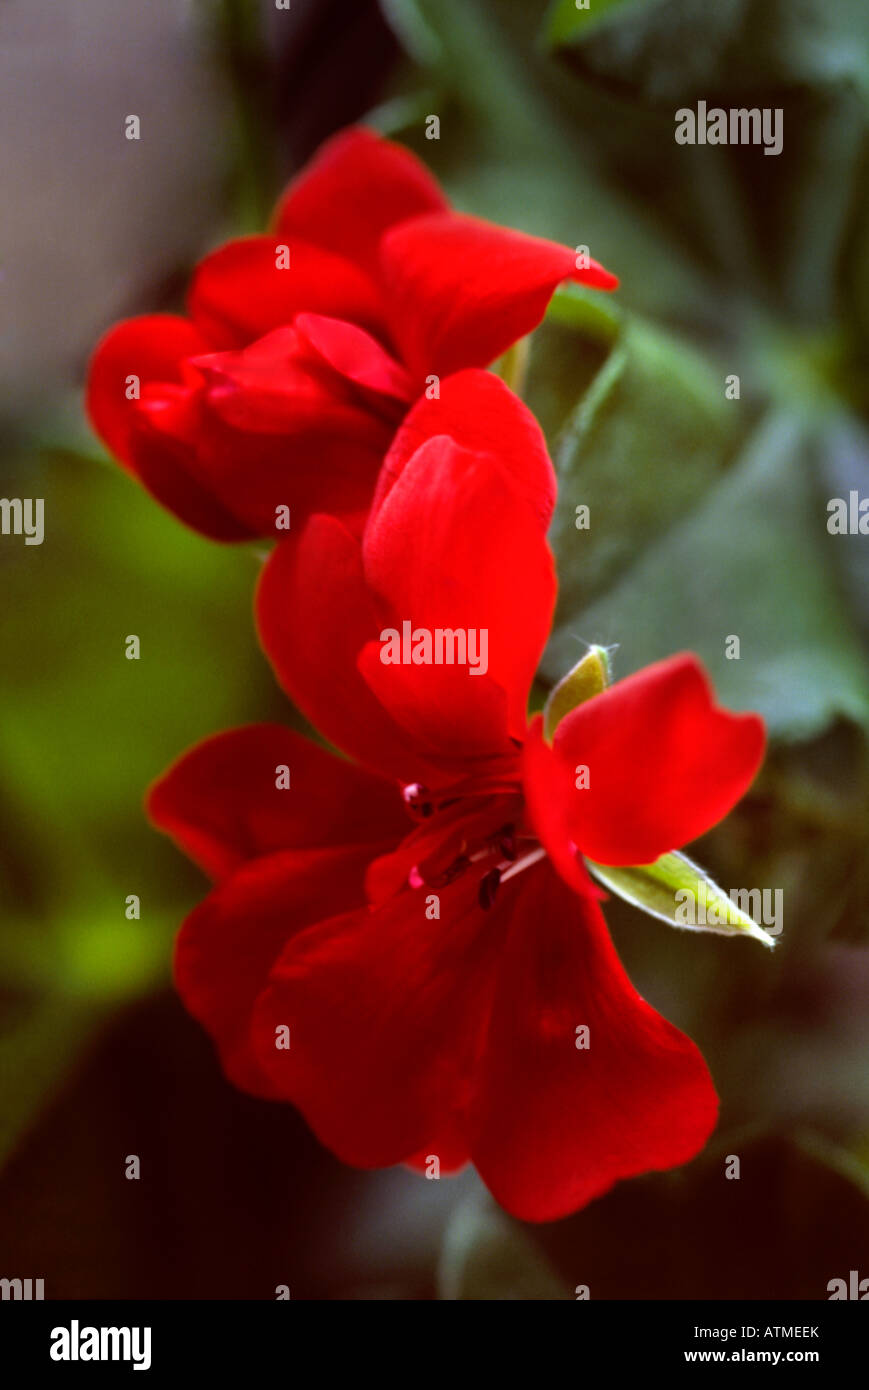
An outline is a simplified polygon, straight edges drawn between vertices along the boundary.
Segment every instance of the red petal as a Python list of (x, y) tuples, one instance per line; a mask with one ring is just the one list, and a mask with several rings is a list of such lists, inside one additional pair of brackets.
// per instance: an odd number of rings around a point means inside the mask
[(250, 1018), (255, 1001), (267, 982), (269, 970), (292, 936), (320, 920), (346, 910), (362, 900), (362, 886), (370, 848), (354, 847), (287, 852), (251, 861), (217, 887), (186, 920), (178, 937), (175, 955), (175, 980), (186, 1008), (203, 1024), (217, 1045), (226, 1074), (236, 1085), (260, 1095), (279, 1094), (255, 1060), (250, 1044)]
[(532, 413), (505, 384), (491, 372), (471, 368), (442, 380), (439, 399), (421, 398), (403, 420), (386, 457), (379, 477), (373, 509), (377, 510), (410, 459), (425, 442), (435, 436), (446, 435), (467, 449), (495, 456), (512, 480), (518, 493), (525, 498), (537, 514), (542, 530), (548, 529), (556, 500), (556, 478), (541, 429)]
[(164, 388), (154, 385), (152, 393), (164, 389), (168, 394), (161, 400), (154, 394), (142, 400), (138, 428), (130, 436), (132, 469), (149, 492), (165, 507), (194, 529), (217, 541), (249, 540), (258, 533), (258, 526), (246, 524), (245, 518), (236, 515), (235, 498), (231, 496), (226, 508), (215, 494), (214, 483), (200, 456), (206, 425), (198, 396), (189, 389), (168, 385)]
[(288, 189), (276, 211), (275, 225), (278, 235), (299, 236), (356, 262), (373, 274), (378, 271), (378, 249), (381, 236), (392, 225), (419, 214), (445, 210), (448, 205), (437, 184), (421, 162), (408, 151), (364, 128), (351, 128), (325, 143)]
[[(127, 469), (165, 506), (191, 527), (221, 542), (250, 538), (251, 531), (215, 499), (209, 486), (196, 478), (196, 442), (198, 413), (188, 383), (190, 358), (208, 349), (208, 343), (188, 320), (170, 315), (154, 315), (120, 322), (103, 337), (91, 358), (85, 403), (95, 430)], [(154, 430), (152, 411), (160, 402), (173, 423), (172, 430)], [(138, 376), (140, 399), (126, 400), (127, 377)]]
[(408, 366), (421, 378), (434, 373), (442, 377), (465, 367), (485, 367), (541, 321), (553, 292), (562, 281), (573, 280), (601, 289), (614, 288), (618, 281), (593, 260), (587, 269), (577, 269), (574, 249), (469, 217), (452, 214), (431, 214), (400, 225), (385, 235), (382, 247), (382, 263), (392, 329)]
[[(258, 1003), (253, 1024), (257, 1057), (278, 1090), (300, 1107), (319, 1138), (345, 1161), (363, 1167), (389, 1165), (429, 1152), (454, 1161), (463, 1148), (463, 1107), (490, 1000), (495, 963), (504, 932), (496, 918), (490, 924), (476, 904), (477, 880), (467, 877), (439, 893), (441, 920), (429, 920), (425, 912), (429, 895), (423, 890), (405, 892), (378, 910), (352, 913), (324, 923), (294, 940), (271, 972), (271, 984)], [(275, 1028), (283, 1022), (291, 1028), (292, 1050), (280, 1052), (274, 1046)]]
[(513, 750), (509, 740), (506, 691), (487, 677), (469, 677), (467, 668), (439, 665), (382, 664), (383, 643), (377, 641), (368, 644), (359, 656), (358, 668), (368, 686), (394, 721), (412, 740), (420, 755), (434, 761), (448, 761), (460, 764), (470, 759), (487, 762), (508, 757)]
[[(360, 323), (376, 331), (382, 324), (381, 300), (373, 282), (353, 264), (329, 251), (294, 238), (291, 243), (274, 236), (261, 235), (232, 240), (205, 258), (195, 270), (188, 298), (190, 314), (199, 329), (218, 347), (236, 347), (245, 345), (273, 329), (291, 323), (296, 313), (306, 310)], [(278, 267), (278, 249), (289, 245), (290, 262), (287, 268)]]
[[(312, 511), (346, 509), (361, 528), (368, 508), (389, 427), (364, 410), (338, 405), (323, 406), (322, 399), (306, 400), (298, 394), (286, 402), (261, 390), (257, 399), (263, 413), (256, 419), (253, 386), (248, 393), (215, 377), (213, 387), (177, 400), (150, 400), (142, 403), (148, 426), (136, 440), (135, 454), (141, 477), (164, 502), (180, 513), (175, 493), (186, 471), (210, 497), (212, 507), (230, 511), (240, 519), (234, 523), (243, 535), (276, 536), (277, 507), (289, 507), (293, 527), (301, 526)], [(244, 419), (253, 410), (256, 424), (267, 423), (279, 432), (265, 433), (233, 426), (218, 411)], [(282, 411), (287, 427), (280, 433)]]
[(139, 377), (140, 388), (151, 381), (181, 383), (183, 362), (188, 358), (208, 350), (208, 343), (187, 319), (171, 315), (152, 315), (125, 320), (117, 324), (102, 337), (93, 353), (89, 367), (86, 395), (86, 407), (93, 427), (111, 452), (122, 462), (131, 467), (130, 436), (137, 427), (139, 411), (138, 399), (127, 400), (127, 377)]
[(584, 864), (578, 856), (570, 824), (570, 815), (573, 796), (577, 795), (565, 764), (544, 740), (542, 716), (536, 715), (529, 725), (523, 747), (523, 774), (526, 808), (529, 821), (553, 865), (568, 886), (580, 896), (597, 896)]
[[(404, 620), (421, 629), (475, 629), (479, 646), (486, 631), (488, 678), (507, 692), (509, 731), (520, 738), (525, 729), (528, 694), (550, 626), (555, 597), (554, 563), (534, 512), (498, 463), (441, 437), (427, 441), (404, 468), (378, 510), (369, 520), (362, 543), (367, 582), (385, 600), (383, 627), (399, 628)], [(418, 711), (415, 722), (419, 734), (425, 721), (429, 745), (452, 741), (456, 719), (465, 718), (476, 725), (492, 713), (491, 695), (482, 662), (475, 676), (469, 664), (455, 670), (464, 680), (452, 686), (460, 703), (444, 725), (442, 704)], [(405, 671), (394, 678), (398, 704), (404, 703), (411, 672), (425, 668), (383, 666), (377, 694), (387, 703), (390, 673)], [(444, 692), (444, 679), (431, 676), (432, 690)], [(478, 750), (490, 755), (492, 746)]]
[(437, 1155), (422, 1152), (404, 1160), (405, 1166), (420, 1174), (429, 1175), (432, 1157), (438, 1157), (440, 1176), (450, 1176), (462, 1170), (470, 1162), (466, 1143), (456, 1135), (452, 1151), (442, 1139), (438, 1145)]
[[(683, 1164), (700, 1151), (715, 1124), (718, 1103), (708, 1071), (696, 1046), (637, 995), (618, 960), (599, 909), (588, 898), (576, 898), (545, 865), (523, 874), (500, 969), (485, 1050), (479, 1067), (477, 1096), (470, 1109), (472, 1158), (482, 1178), (505, 1209), (525, 1221), (548, 1221), (563, 1217), (608, 1190), (617, 1179)], [(584, 1024), (590, 1029), (588, 1050), (578, 1048), (576, 1029)]]
[(314, 515), (301, 534), (294, 534), (276, 547), (262, 571), (255, 608), (261, 642), (283, 688), (324, 737), (366, 766), (400, 781), (430, 782), (444, 777), (426, 765), (411, 739), (396, 726), (357, 671), (356, 662), (361, 649), (381, 631), (373, 599), (364, 582), (359, 542), (333, 517)]
[(384, 396), (404, 406), (412, 399), (413, 384), (404, 368), (389, 355), (374, 338), (355, 325), (320, 315), (301, 313), (295, 320), (296, 329), (315, 353), (337, 373), (364, 390), (368, 396), (379, 397)]
[[(230, 730), (207, 739), (181, 757), (150, 789), (147, 806), (151, 819), (212, 877), (223, 878), (249, 859), (281, 850), (393, 841), (408, 833), (409, 821), (396, 787), (334, 756), (298, 734), (280, 725), (263, 724)], [(288, 766), (290, 787), (277, 788), (277, 769)]]
[(355, 326), (321, 316), (302, 314), (291, 324), (274, 330), (245, 348), (196, 357), (193, 364), (206, 381), (208, 403), (229, 425), (259, 433), (316, 433), (346, 436), (373, 443), (382, 454), (392, 440), (394, 428), (406, 409), (402, 389), (410, 390), (404, 372), (371, 336)]
[(761, 765), (764, 749), (764, 725), (754, 714), (732, 714), (717, 707), (708, 680), (695, 657), (685, 654), (657, 663), (620, 682), (567, 714), (558, 727), (552, 744), (571, 780), (576, 766), (587, 765), (589, 787), (571, 791), (568, 821), (572, 838), (584, 854), (605, 864), (644, 864), (695, 839), (721, 820), (745, 793)]

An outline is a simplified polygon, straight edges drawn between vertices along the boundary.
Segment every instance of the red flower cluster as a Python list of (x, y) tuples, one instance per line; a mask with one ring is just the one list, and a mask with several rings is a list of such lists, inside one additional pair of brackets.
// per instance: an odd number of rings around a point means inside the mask
[[(180, 931), (175, 974), (185, 1004), (215, 1038), (228, 1077), (248, 1091), (297, 1104), (324, 1143), (354, 1165), (436, 1164), (446, 1173), (472, 1161), (501, 1204), (525, 1220), (550, 1220), (574, 1210), (625, 1176), (682, 1163), (699, 1151), (716, 1121), (716, 1094), (698, 1049), (636, 994), (617, 959), (584, 860), (612, 866), (646, 865), (713, 826), (747, 790), (764, 752), (761, 720), (720, 710), (695, 659), (680, 655), (569, 705), (552, 727), (527, 714), (530, 690), (552, 618), (557, 582), (545, 535), (556, 497), (553, 470), (536, 420), (499, 379), (481, 367), (537, 322), (557, 281), (574, 272), (572, 252), (456, 216), (411, 157), (357, 131), (330, 144), (282, 202), (275, 227), (291, 248), (291, 288), (275, 289), (272, 238), (231, 244), (199, 267), (191, 298), (191, 320), (137, 320), (110, 333), (95, 357), (91, 408), (104, 433), (148, 486), (189, 521), (223, 537), (270, 530), (270, 507), (292, 502), (295, 525), (265, 563), (256, 604), (261, 641), (287, 694), (349, 762), (278, 726), (258, 725), (210, 738), (179, 761), (150, 792), (149, 814), (217, 883)], [(120, 404), (132, 363), (149, 383), (137, 403)], [(429, 373), (443, 378), (429, 398), (421, 386)]]
[(188, 298), (188, 318), (157, 314), (122, 322), (102, 339), (90, 367), (87, 402), (93, 425), (111, 450), (162, 503), (195, 529), (226, 542), (275, 533), (277, 509), (291, 505), (293, 526), (319, 510), (363, 520), (384, 453), (409, 406), (426, 388), (433, 396), (443, 378), (466, 367), (485, 367), (540, 322), (555, 287), (566, 278), (607, 289), (617, 283), (601, 266), (565, 247), (453, 213), (432, 177), (411, 154), (363, 129), (352, 129), (329, 142), (289, 189), (275, 211), (272, 233), (233, 240), (204, 259), (196, 269)]

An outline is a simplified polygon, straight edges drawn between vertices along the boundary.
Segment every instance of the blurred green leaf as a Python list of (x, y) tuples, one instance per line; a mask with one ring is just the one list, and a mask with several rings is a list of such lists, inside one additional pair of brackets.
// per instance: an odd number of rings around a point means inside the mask
[[(581, 10), (564, 0), (552, 10), (548, 39), (569, 66), (599, 93), (620, 98), (632, 120), (643, 105), (642, 151), (657, 173), (657, 202), (669, 222), (672, 239), (682, 238), (686, 214), (696, 213), (691, 254), (705, 248), (737, 293), (763, 300), (774, 286), (789, 314), (821, 323), (835, 311), (838, 266), (862, 180), (860, 165), (869, 114), (869, 11), (862, 0), (806, 0), (799, 5), (783, 0), (723, 0), (711, 7), (706, 0), (633, 0)], [(781, 112), (783, 143), (772, 159), (755, 147), (675, 147), (675, 111), (701, 100), (711, 107), (771, 108)], [(616, 119), (607, 146), (611, 161), (631, 155)], [(629, 178), (635, 187), (642, 186), (642, 170), (630, 167)]]
[[(724, 382), (698, 353), (632, 317), (626, 318), (612, 349), (554, 448), (560, 490), (550, 538), (558, 563), (560, 598), (556, 625), (577, 614), (668, 528), (683, 518), (704, 495), (731, 452), (739, 420), (738, 407), (724, 398)], [(575, 647), (565, 663), (563, 642), (558, 648), (561, 675), (579, 657)], [(576, 507), (589, 506), (589, 529), (578, 529)], [(555, 668), (549, 663), (546, 670), (555, 678)]]
[(27, 1000), (20, 1008), (14, 1008), (4, 999), (4, 1020), (0, 1035), (0, 1163), (6, 1158), (21, 1131), (30, 1123), (73, 1065), (97, 1027), (98, 1015), (81, 1001), (47, 993), (41, 1000)]
[(569, 283), (557, 290), (551, 301), (547, 314), (547, 320), (551, 323), (560, 323), (575, 329), (603, 346), (611, 346), (617, 338), (622, 326), (622, 316), (617, 299), (610, 295), (575, 284)]
[(209, 0), (202, 8), (203, 21), (211, 32), (216, 58), (225, 75), (232, 106), (232, 119), (227, 121), (224, 142), (229, 155), (230, 181), (237, 231), (255, 233), (262, 231), (267, 224), (279, 186), (274, 143), (276, 104), (265, 37), (262, 7), (254, 0)]
[[(682, 518), (650, 547), (604, 597), (560, 620), (546, 657), (546, 670), (553, 680), (576, 660), (577, 640), (620, 646), (615, 665), (620, 677), (679, 650), (694, 650), (707, 665), (722, 703), (737, 709), (755, 709), (763, 715), (773, 736), (802, 739), (823, 730), (838, 715), (865, 724), (869, 718), (869, 666), (842, 604), (826, 560), (826, 508), (815, 483), (813, 442), (803, 426), (784, 414), (765, 420), (736, 464), (691, 514)], [(584, 561), (581, 532), (571, 560), (566, 551), (563, 533), (556, 532), (561, 573), (569, 575), (571, 563), (582, 579)], [(728, 659), (725, 648), (729, 636), (740, 638), (739, 659)]]
[[(819, 446), (821, 477), (824, 488), (829, 492), (829, 498), (842, 498), (847, 502), (852, 491), (856, 491), (860, 499), (869, 498), (869, 436), (864, 426), (855, 419), (843, 414), (828, 423), (822, 435)], [(850, 534), (830, 536), (828, 547), (829, 560), (841, 577), (844, 590), (865, 636), (869, 639), (869, 545), (867, 535)]]
[(787, 0), (720, 0), (713, 6), (702, 0), (592, 0), (590, 10), (577, 10), (572, 0), (559, 0), (547, 22), (547, 39), (557, 47), (563, 47), (584, 72), (631, 86), (652, 100), (667, 101), (775, 85), (852, 85), (869, 97), (869, 14), (863, 0), (804, 0), (799, 6)]
[[(173, 934), (203, 888), (201, 877), (146, 823), (142, 801), (148, 784), (190, 744), (224, 726), (264, 717), (291, 719), (290, 705), (282, 700), (256, 647), (249, 608), (259, 563), (247, 549), (214, 546), (180, 526), (114, 465), (64, 452), (48, 452), (14, 464), (23, 471), (15, 491), (45, 496), (45, 542), (39, 547), (3, 548), (4, 644), (16, 657), (4, 665), (0, 757), (4, 774), (0, 800), (0, 891), (16, 911), (6, 911), (0, 943), (0, 978), (10, 995), (0, 1045), (11, 1065), (0, 1065), (0, 1112), (4, 1117), (2, 1145), (7, 1146), (68, 1069), (108, 1011), (168, 980)], [(141, 658), (125, 659), (126, 635), (140, 636)], [(140, 919), (125, 917), (128, 895), (140, 897)]]
[(584, 37), (600, 24), (621, 19), (624, 11), (649, 6), (655, 0), (584, 0), (584, 7), (580, 7), (578, 0), (555, 0), (547, 17), (546, 28), (546, 40), (556, 48)]

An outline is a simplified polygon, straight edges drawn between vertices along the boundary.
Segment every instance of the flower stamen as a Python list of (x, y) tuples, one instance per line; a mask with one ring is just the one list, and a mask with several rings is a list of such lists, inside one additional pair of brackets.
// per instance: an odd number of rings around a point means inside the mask
[(520, 859), (509, 865), (499, 878), (502, 883), (517, 875), (546, 857), (546, 850), (540, 846)]

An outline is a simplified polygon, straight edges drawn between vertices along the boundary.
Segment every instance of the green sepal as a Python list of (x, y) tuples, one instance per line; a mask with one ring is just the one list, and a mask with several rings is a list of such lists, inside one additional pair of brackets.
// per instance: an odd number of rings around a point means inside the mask
[(607, 650), (598, 646), (592, 646), (581, 660), (551, 690), (544, 707), (544, 736), (550, 743), (558, 725), (565, 715), (582, 703), (599, 694), (611, 684), (611, 675)]
[[(673, 926), (684, 929), (710, 932), (731, 936), (749, 936), (771, 948), (775, 946), (775, 940), (745, 912), (696, 864), (680, 852), (670, 852), (649, 865), (625, 867), (606, 866), (587, 860), (588, 867), (605, 887), (629, 903)], [(676, 893), (690, 895), (677, 900)], [(707, 919), (711, 910), (713, 921)]]

